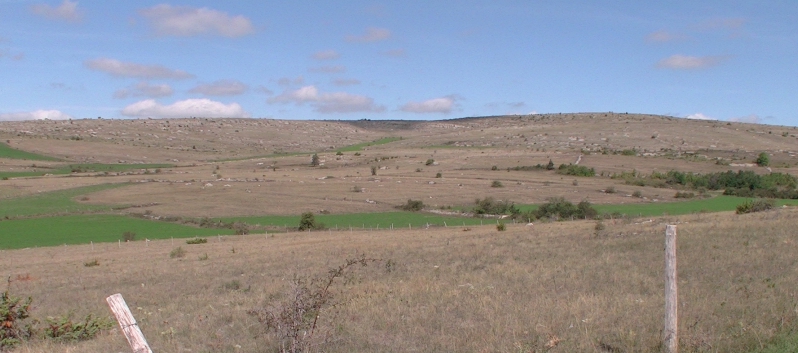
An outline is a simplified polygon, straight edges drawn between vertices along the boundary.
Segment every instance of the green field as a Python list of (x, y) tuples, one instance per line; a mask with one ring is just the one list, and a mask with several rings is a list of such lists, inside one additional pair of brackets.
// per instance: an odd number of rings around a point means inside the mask
[(93, 205), (76, 202), (74, 198), (82, 195), (109, 189), (130, 185), (126, 183), (120, 183), (118, 184), (103, 184), (35, 194), (36, 195), (5, 199), (0, 202), (0, 218), (9, 218), (26, 217), (46, 215), (60, 215), (91, 212), (91, 213), (104, 212), (112, 211), (112, 206), (106, 205)]
[[(315, 215), (316, 221), (322, 223), (329, 228), (348, 229), (349, 227), (370, 229), (402, 228), (419, 228), (427, 225), (434, 226), (461, 226), (466, 225), (470, 226), (495, 223), (497, 220), (466, 217), (447, 216), (417, 212), (385, 212), (383, 213), (368, 213), (327, 215), (321, 214)], [(218, 219), (224, 222), (244, 222), (251, 225), (259, 225), (263, 226), (296, 228), (299, 224), (300, 216), (268, 216), (234, 217)]]
[[(612, 204), (608, 205), (596, 204), (592, 206), (600, 213), (618, 213), (631, 216), (647, 216), (680, 215), (704, 212), (712, 212), (735, 211), (736, 206), (752, 199), (743, 197), (721, 195), (712, 198), (687, 201), (637, 204)], [(798, 200), (786, 200), (776, 199), (776, 206), (789, 205), (798, 205)], [(538, 208), (538, 205), (518, 205), (518, 208), (524, 211), (534, 210)]]
[(33, 176), (42, 176), (46, 174), (61, 175), (77, 172), (85, 173), (88, 172), (120, 172), (132, 170), (147, 170), (152, 169), (155, 173), (155, 169), (164, 168), (170, 168), (175, 166), (171, 164), (111, 164), (89, 163), (87, 164), (74, 164), (62, 165), (51, 168), (47, 168), (39, 167), (32, 171), (18, 172), (0, 172), (0, 178), (28, 177)]
[(381, 139), (369, 142), (365, 142), (363, 143), (346, 146), (336, 150), (336, 152), (351, 152), (362, 151), (364, 147), (374, 146), (379, 145), (385, 144), (401, 140), (401, 137), (386, 137)]
[(51, 161), (58, 161), (58, 159), (51, 157), (28, 152), (12, 148), (4, 143), (0, 143), (0, 158), (17, 159), (28, 160)]
[(0, 249), (13, 249), (33, 247), (55, 246), (65, 244), (87, 244), (91, 242), (115, 242), (121, 239), (124, 232), (130, 231), (136, 233), (136, 240), (154, 239), (185, 238), (199, 236), (230, 235), (235, 232), (230, 229), (220, 229), (198, 228), (178, 224), (148, 220), (116, 215), (71, 215), (53, 217), (10, 220), (0, 221)]

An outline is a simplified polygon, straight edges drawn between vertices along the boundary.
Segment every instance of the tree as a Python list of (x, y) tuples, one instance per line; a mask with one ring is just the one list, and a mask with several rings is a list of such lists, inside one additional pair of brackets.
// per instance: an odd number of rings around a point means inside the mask
[(319, 158), (317, 154), (313, 154), (312, 158), (311, 159), (311, 166), (315, 167), (320, 165), (320, 163)]
[(301, 215), (300, 223), (298, 229), (298, 230), (303, 231), (315, 229), (319, 227), (312, 212), (306, 212)]
[(756, 164), (760, 166), (765, 167), (769, 165), (769, 157), (766, 152), (761, 152), (756, 160)]
[(547, 170), (554, 170), (555, 168), (555, 166), (552, 160), (550, 159), (546, 167)]
[(377, 167), (375, 166), (371, 166), (371, 174), (372, 176), (376, 176), (377, 174)]

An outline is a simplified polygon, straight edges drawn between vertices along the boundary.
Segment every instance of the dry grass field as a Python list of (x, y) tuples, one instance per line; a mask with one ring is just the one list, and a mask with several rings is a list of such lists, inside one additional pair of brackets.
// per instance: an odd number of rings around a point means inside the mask
[[(275, 338), (247, 311), (279, 302), (289, 293), (292, 277), (318, 275), (359, 254), (384, 260), (353, 271), (353, 276), (332, 286), (343, 306), (321, 312), (322, 330), (315, 350), (334, 352), (369, 351), (398, 352), (658, 352), (663, 316), (663, 237), (665, 224), (678, 224), (678, 245), (681, 343), (683, 352), (745, 352), (767, 345), (775, 335), (796, 326), (798, 317), (796, 252), (798, 244), (793, 228), (797, 210), (787, 209), (751, 215), (705, 214), (666, 218), (610, 221), (597, 237), (594, 220), (511, 226), (503, 233), (488, 225), (467, 230), (457, 227), (422, 230), (314, 232), (210, 238), (208, 244), (192, 245), (170, 240), (139, 243), (72, 246), (0, 252), (0, 265), (11, 279), (11, 292), (34, 297), (34, 315), (41, 317), (69, 312), (108, 314), (103, 298), (116, 292), (123, 293), (155, 352), (268, 352), (276, 350)], [(33, 340), (15, 352), (125, 352), (125, 338), (116, 330), (84, 343), (63, 345)], [(170, 258), (169, 252), (179, 245), (188, 252), (183, 258)], [(83, 266), (96, 259), (100, 266)]]
[[(606, 221), (597, 235), (595, 220), (511, 225), (502, 233), (492, 226), (367, 231), (328, 231), (210, 238), (208, 244), (190, 245), (179, 239), (0, 251), (0, 275), (9, 276), (11, 294), (34, 297), (33, 316), (107, 314), (104, 297), (118, 292), (124, 295), (156, 352), (272, 352), (279, 349), (274, 337), (247, 311), (270, 306), (286, 298), (292, 278), (319, 275), (359, 254), (383, 260), (358, 269), (332, 287), (344, 304), (321, 314), (323, 332), (315, 336), (315, 351), (464, 352), (658, 352), (663, 314), (663, 237), (665, 224), (679, 224), (681, 344), (683, 352), (748, 352), (764, 347), (776, 337), (798, 330), (795, 208), (787, 208), (750, 215), (723, 213)], [(520, 204), (539, 204), (554, 196), (597, 204), (653, 204), (677, 201), (674, 189), (631, 185), (610, 176), (621, 173), (754, 171), (759, 174), (778, 172), (798, 175), (798, 128), (682, 119), (670, 117), (619, 113), (583, 113), (472, 118), (437, 121), (292, 121), (249, 119), (92, 120), (0, 122), (0, 142), (17, 150), (53, 157), (58, 161), (0, 158), (0, 203), (9, 203), (46, 192), (100, 184), (130, 183), (77, 197), (70, 202), (121, 207), (104, 213), (196, 218), (299, 214), (305, 212), (340, 214), (394, 211), (409, 199), (422, 200), (428, 209), (469, 208), (477, 198), (491, 197)], [(81, 344), (62, 344), (34, 339), (13, 352), (128, 352), (118, 329)], [(88, 170), (33, 177), (13, 174), (54, 170), (75, 162), (123, 165), (167, 164), (171, 167), (97, 171)], [(596, 170), (595, 177), (564, 176), (551, 170), (513, 170), (551, 162), (556, 165), (576, 163)], [(768, 169), (753, 163), (762, 151), (771, 157)], [(184, 258), (170, 258), (170, 252), (179, 246), (188, 251)], [(320, 166), (311, 166), (311, 155), (319, 156)], [(83, 266), (96, 259), (100, 266)]]

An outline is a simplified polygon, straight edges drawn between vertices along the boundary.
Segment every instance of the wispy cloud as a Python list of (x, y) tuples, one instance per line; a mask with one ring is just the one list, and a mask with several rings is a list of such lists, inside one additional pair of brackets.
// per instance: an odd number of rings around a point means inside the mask
[(192, 78), (195, 76), (184, 71), (171, 69), (158, 65), (144, 65), (135, 63), (123, 62), (118, 60), (106, 58), (101, 58), (97, 59), (84, 61), (84, 65), (89, 69), (107, 73), (113, 76), (120, 77), (130, 77), (148, 79), (185, 79)]
[(43, 120), (47, 119), (52, 120), (64, 120), (73, 119), (73, 117), (69, 115), (58, 110), (37, 110), (29, 112), (5, 113), (0, 113), (0, 121), (12, 121), (35, 120)]
[(390, 30), (383, 28), (378, 28), (370, 27), (372, 28), (367, 28), (365, 33), (361, 35), (351, 35), (346, 37), (346, 41), (351, 42), (359, 42), (363, 43), (370, 42), (374, 42), (386, 40), (391, 37), (392, 34)]
[(325, 66), (310, 68), (308, 70), (309, 72), (318, 73), (342, 73), (346, 71), (346, 67), (338, 65), (339, 66)]
[(114, 93), (113, 97), (119, 99), (123, 99), (131, 97), (143, 97), (156, 98), (170, 96), (174, 93), (173, 89), (168, 84), (158, 84), (152, 85), (145, 81), (143, 81), (126, 88), (118, 90)]
[(267, 102), (272, 103), (280, 103), (284, 104), (291, 103), (298, 105), (302, 105), (307, 103), (313, 106), (314, 111), (321, 113), (344, 113), (367, 112), (381, 112), (385, 110), (385, 106), (376, 105), (373, 99), (369, 97), (342, 92), (320, 93), (316, 87), (312, 85), (307, 86), (291, 91), (286, 91), (279, 95), (268, 99)]
[(361, 84), (361, 81), (356, 79), (351, 79), (337, 78), (339, 79), (334, 79), (332, 82), (333, 85), (338, 86), (346, 86), (357, 85)]
[(440, 113), (447, 114), (451, 112), (455, 105), (455, 99), (452, 97), (441, 97), (418, 102), (409, 102), (399, 108), (402, 111), (422, 114), (425, 113)]
[(743, 27), (747, 21), (746, 19), (742, 18), (715, 18), (699, 23), (697, 26), (698, 29), (707, 30), (737, 30)]
[(389, 57), (397, 58), (404, 57), (406, 56), (406, 52), (405, 49), (395, 49), (389, 50), (382, 52), (383, 55)]
[(312, 55), (312, 58), (318, 60), (332, 60), (337, 59), (341, 56), (340, 55), (337, 51), (333, 50), (324, 50), (326, 51), (321, 51), (317, 52)]
[(35, 14), (46, 18), (71, 22), (79, 22), (82, 20), (83, 16), (82, 12), (77, 8), (78, 3), (67, 0), (65, 0), (58, 6), (53, 6), (46, 4), (36, 4), (31, 7), (31, 11)]
[(302, 85), (305, 81), (304, 77), (300, 75), (295, 78), (284, 77), (277, 79), (277, 84), (284, 87)]
[(684, 39), (685, 37), (684, 35), (663, 30), (653, 32), (645, 36), (645, 41), (649, 43), (662, 43), (671, 42)]
[(755, 114), (750, 114), (750, 115), (739, 117), (737, 117), (729, 119), (729, 121), (746, 123), (761, 124), (764, 120)]
[(211, 35), (227, 37), (239, 37), (254, 33), (254, 28), (249, 18), (240, 15), (232, 16), (224, 12), (206, 8), (196, 8), (188, 6), (173, 6), (166, 4), (160, 4), (152, 7), (140, 10), (139, 13), (149, 21), (155, 34), (161, 36), (175, 36), (182, 37), (202, 35)]
[(200, 84), (188, 91), (191, 93), (196, 93), (208, 96), (230, 96), (243, 94), (248, 90), (248, 86), (240, 81), (234, 80), (221, 80), (209, 83)]
[(151, 99), (135, 102), (121, 110), (121, 114), (126, 116), (135, 117), (170, 118), (195, 117), (249, 117), (249, 115), (239, 104), (235, 103), (226, 104), (208, 99), (190, 99), (179, 101), (169, 105), (163, 105)]
[(656, 65), (656, 67), (665, 69), (684, 70), (691, 70), (702, 69), (715, 66), (730, 58), (727, 56), (689, 56), (676, 54), (661, 60)]

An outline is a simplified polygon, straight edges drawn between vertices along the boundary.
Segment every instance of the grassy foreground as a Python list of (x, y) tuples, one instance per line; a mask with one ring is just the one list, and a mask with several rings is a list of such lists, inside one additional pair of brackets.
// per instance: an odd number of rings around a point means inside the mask
[[(278, 343), (248, 311), (291, 298), (291, 278), (323, 274), (359, 252), (385, 261), (360, 268), (332, 288), (341, 305), (320, 312), (320, 331), (315, 348), (323, 352), (661, 352), (663, 301), (663, 237), (665, 224), (678, 224), (680, 352), (789, 352), (790, 333), (798, 329), (798, 274), (795, 270), (798, 241), (793, 230), (798, 210), (788, 209), (738, 216), (728, 213), (673, 216), (639, 224), (623, 220), (605, 221), (606, 229), (596, 237), (593, 220), (539, 224), (532, 227), (511, 224), (504, 233), (489, 225), (464, 231), (459, 227), (370, 232), (320, 232), (210, 238), (206, 245), (181, 245), (187, 251), (183, 258), (170, 258), (174, 246), (169, 240), (125, 245), (107, 244), (5, 251), (0, 256), (0, 265), (11, 278), (11, 293), (33, 297), (37, 317), (72, 311), (77, 315), (110, 315), (103, 298), (118, 291), (124, 295), (154, 351), (233, 352), (277, 352)], [(24, 353), (63, 351), (102, 352), (127, 351), (125, 338), (116, 330), (91, 341), (60, 345), (32, 341), (14, 351)], [(82, 264), (95, 259), (99, 266), (87, 267)]]
[(50, 161), (58, 161), (58, 159), (53, 157), (46, 156), (15, 149), (11, 147), (4, 143), (0, 143), (0, 158), (16, 159), (27, 160)]

